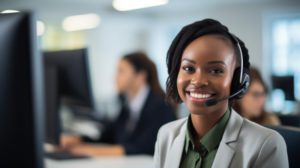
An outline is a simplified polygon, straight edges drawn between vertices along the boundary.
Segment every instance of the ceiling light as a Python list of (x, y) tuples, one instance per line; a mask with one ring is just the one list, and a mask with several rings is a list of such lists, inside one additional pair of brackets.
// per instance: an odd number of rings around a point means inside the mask
[(9, 10), (5, 10), (0, 13), (4, 14), (11, 13), (17, 13), (21, 11), (15, 10), (7, 9)]
[(155, 6), (164, 5), (168, 3), (168, 0), (113, 0), (113, 4), (112, 4), (115, 9), (119, 11), (126, 11), (131, 10), (144, 8), (151, 7)]
[(67, 31), (75, 31), (87, 29), (91, 29), (96, 27), (99, 25), (100, 21), (100, 17), (96, 14), (84, 14), (82, 15), (78, 15), (66, 17), (63, 21), (62, 25), (64, 30)]

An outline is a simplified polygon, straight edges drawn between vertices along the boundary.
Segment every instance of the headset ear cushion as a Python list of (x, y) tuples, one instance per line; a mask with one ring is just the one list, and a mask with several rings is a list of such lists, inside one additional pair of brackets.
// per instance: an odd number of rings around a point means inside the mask
[(234, 72), (231, 84), (230, 96), (231, 95), (235, 93), (239, 90), (240, 82), (239, 83), (240, 79), (240, 74), (241, 68), (239, 67), (240, 68), (236, 68)]
[(236, 69), (234, 73), (231, 85), (231, 95), (239, 91), (242, 91), (231, 99), (240, 99), (245, 94), (248, 89), (250, 82), (250, 77), (247, 70), (244, 68), (242, 76), (242, 81), (240, 84), (240, 75), (241, 69), (240, 67)]
[(242, 84), (240, 86), (240, 90), (242, 90), (240, 94), (237, 95), (236, 99), (239, 99), (243, 97), (243, 96), (247, 91), (249, 87), (250, 83), (250, 78), (249, 74), (244, 72), (243, 75)]

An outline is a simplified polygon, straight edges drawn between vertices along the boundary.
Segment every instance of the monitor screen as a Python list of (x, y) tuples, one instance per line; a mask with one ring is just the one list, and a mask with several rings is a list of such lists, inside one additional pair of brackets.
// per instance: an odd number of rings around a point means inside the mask
[(37, 37), (35, 27), (35, 22), (33, 15), (30, 13), (21, 12), (12, 14), (0, 14), (0, 94), (0, 136), (1, 134), (0, 143), (0, 167), (20, 167), (43, 168), (43, 118), (43, 102), (43, 87), (42, 72), (43, 72), (41, 56), (38, 55), (36, 41)]
[(273, 89), (280, 89), (284, 92), (286, 101), (287, 100), (291, 100), (293, 101), (295, 100), (294, 91), (294, 76), (272, 76), (272, 81)]
[(58, 85), (60, 101), (68, 105), (73, 106), (82, 106), (92, 108), (94, 107), (92, 91), (91, 84), (89, 69), (87, 49), (78, 49), (76, 50), (57, 51), (51, 52), (44, 52), (44, 58), (45, 68), (56, 68), (58, 81)]

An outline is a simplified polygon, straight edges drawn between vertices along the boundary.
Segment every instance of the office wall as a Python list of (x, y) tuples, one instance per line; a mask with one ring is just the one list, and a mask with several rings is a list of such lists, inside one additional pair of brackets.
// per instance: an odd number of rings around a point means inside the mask
[(155, 51), (151, 50), (149, 51), (157, 53), (153, 55), (161, 54), (157, 57), (161, 57), (166, 53), (165, 49), (158, 45), (154, 42), (161, 40), (162, 36), (155, 36), (155, 34), (165, 34), (166, 36), (167, 43), (170, 43), (169, 35), (174, 34), (174, 30), (178, 30), (183, 26), (196, 20), (207, 18), (212, 18), (216, 19), (220, 21), (227, 26), (230, 30), (232, 32), (242, 39), (246, 44), (246, 45), (249, 50), (251, 64), (256, 66), (263, 71), (268, 72), (268, 67), (269, 63), (268, 56), (266, 52), (265, 43), (267, 39), (266, 34), (269, 30), (265, 29), (266, 24), (269, 18), (275, 15), (283, 15), (296, 13), (300, 14), (300, 1), (285, 1), (281, 3), (272, 3), (241, 5), (237, 4), (237, 5), (220, 6), (216, 6), (201, 8), (194, 10), (189, 13), (185, 13), (179, 12), (171, 14), (167, 14), (164, 16), (158, 16), (155, 21), (157, 26), (158, 24), (160, 28), (154, 30), (150, 36), (152, 42), (151, 44), (156, 46), (151, 46), (152, 49), (161, 49), (161, 51)]
[(187, 13), (178, 11), (178, 12), (159, 14), (150, 16), (132, 17), (119, 17), (109, 20), (104, 20), (98, 28), (89, 32), (88, 44), (91, 50), (91, 59), (93, 82), (97, 99), (100, 102), (115, 94), (114, 85), (114, 77), (117, 61), (122, 54), (138, 49), (144, 49), (157, 64), (161, 85), (165, 86), (167, 71), (165, 61), (166, 52), (172, 40), (181, 27), (196, 20), (207, 18), (214, 18), (220, 21), (229, 27), (229, 29), (242, 39), (246, 44), (249, 50), (251, 64), (256, 66), (263, 71), (265, 78), (268, 73), (268, 67), (269, 63), (264, 47), (265, 32), (264, 27), (269, 16), (290, 13), (295, 13), (300, 12), (300, 3), (295, 1), (285, 2), (277, 3), (264, 3), (244, 5), (239, 4), (223, 6), (216, 5), (203, 8), (195, 8)]
[[(89, 49), (90, 57), (90, 61), (91, 73), (93, 81), (93, 85), (96, 101), (99, 109), (114, 111), (115, 108), (110, 106), (114, 106), (113, 102), (116, 95), (115, 82), (115, 76), (119, 59), (125, 54), (137, 50), (142, 50), (146, 48), (146, 44), (144, 39), (147, 28), (144, 18), (133, 16), (125, 16), (119, 15), (115, 16), (109, 15), (102, 15), (102, 19), (101, 24), (98, 28), (88, 31), (87, 40), (87, 45)], [(107, 107), (103, 107), (104, 104)]]

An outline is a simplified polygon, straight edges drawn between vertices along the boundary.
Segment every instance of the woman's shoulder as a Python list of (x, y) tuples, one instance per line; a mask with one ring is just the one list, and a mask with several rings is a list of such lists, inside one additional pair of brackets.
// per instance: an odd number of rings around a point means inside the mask
[(160, 129), (162, 131), (167, 130), (171, 131), (169, 130), (175, 130), (179, 129), (186, 123), (187, 119), (187, 117), (181, 119), (177, 119), (177, 120), (164, 124)]
[(251, 139), (254, 138), (258, 140), (259, 139), (266, 139), (270, 137), (276, 138), (278, 139), (282, 139), (282, 136), (276, 131), (266, 127), (253, 122), (249, 120), (245, 119), (244, 122), (243, 127), (243, 131), (240, 133), (244, 136), (248, 138), (252, 137), (251, 138)]
[(265, 116), (263, 122), (264, 125), (281, 125), (281, 123), (279, 117), (273, 113), (267, 112), (266, 111)]
[(152, 91), (150, 89), (150, 91), (146, 100), (146, 102), (149, 106), (157, 108), (165, 108), (170, 106), (168, 102), (167, 102), (165, 98), (160, 95), (156, 94)]
[(229, 123), (231, 122), (231, 127), (232, 129), (236, 128), (242, 136), (248, 137), (246, 136), (253, 136), (255, 137), (256, 135), (261, 136), (265, 136), (267, 135), (276, 133), (275, 131), (261, 125), (257, 123), (245, 118), (241, 116), (240, 115), (240, 114), (233, 110), (231, 116)]
[(158, 137), (163, 136), (168, 136), (173, 135), (175, 136), (179, 134), (182, 128), (185, 128), (185, 125), (187, 121), (187, 117), (180, 119), (164, 124), (164, 125), (160, 127), (162, 128), (160, 128), (158, 133)]

